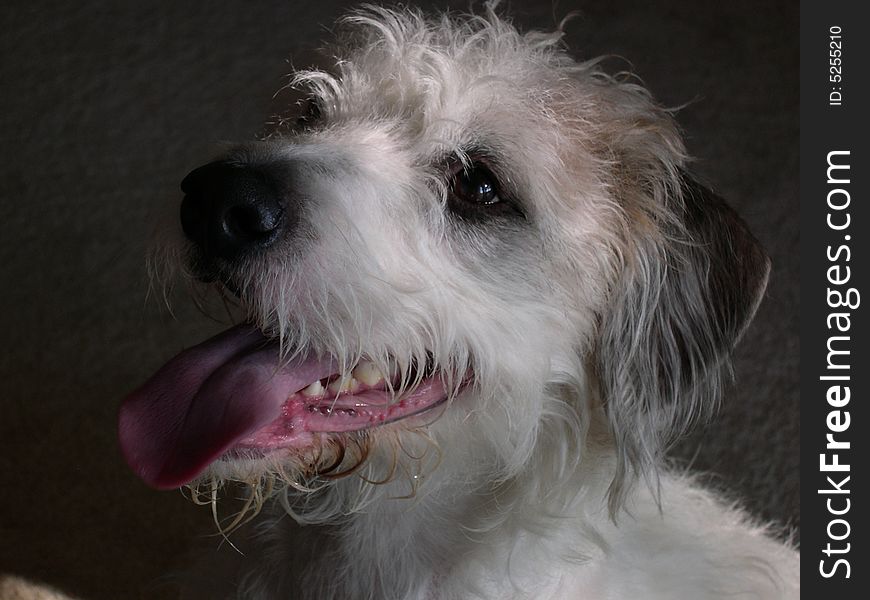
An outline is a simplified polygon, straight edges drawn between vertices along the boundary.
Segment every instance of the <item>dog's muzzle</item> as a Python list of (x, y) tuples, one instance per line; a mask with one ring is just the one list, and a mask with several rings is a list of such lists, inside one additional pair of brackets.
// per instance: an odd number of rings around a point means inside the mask
[(265, 167), (242, 165), (219, 161), (199, 167), (186, 176), (180, 186), (185, 195), (180, 212), (182, 226), (185, 234), (198, 248), (205, 259), (220, 259), (231, 262), (251, 253), (265, 249), (276, 240), (289, 221), (281, 181)]

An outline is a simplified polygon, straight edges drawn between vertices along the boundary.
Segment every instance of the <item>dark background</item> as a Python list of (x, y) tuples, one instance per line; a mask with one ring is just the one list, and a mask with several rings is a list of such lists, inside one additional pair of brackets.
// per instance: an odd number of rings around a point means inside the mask
[[(174, 303), (174, 319), (155, 297), (148, 298), (143, 255), (159, 209), (179, 200), (178, 183), (189, 170), (210, 157), (218, 141), (251, 139), (282, 106), (273, 96), (293, 64), (307, 66), (311, 52), (348, 2), (134, 2), (110, 4), (88, 0), (77, 2), (12, 2), (0, 8), (0, 439), (0, 571), (44, 581), (86, 598), (159, 598), (169, 593), (155, 580), (178, 564), (194, 538), (215, 533), (208, 508), (196, 507), (177, 494), (148, 491), (123, 465), (114, 436), (118, 400), (178, 349), (218, 329), (185, 301)], [(735, 356), (735, 378), (720, 418), (676, 449), (712, 484), (743, 500), (753, 514), (796, 534), (799, 525), (798, 250), (798, 14), (796, 2), (735, 0), (709, 2), (591, 1), (514, 3), (508, 9), (522, 27), (552, 28), (568, 11), (579, 10), (567, 38), (573, 53), (583, 58), (612, 53), (625, 57), (662, 104), (677, 107), (697, 173), (740, 211), (771, 254), (774, 266), (766, 298)], [(468, 2), (445, 2), (433, 6), (468, 9)]]

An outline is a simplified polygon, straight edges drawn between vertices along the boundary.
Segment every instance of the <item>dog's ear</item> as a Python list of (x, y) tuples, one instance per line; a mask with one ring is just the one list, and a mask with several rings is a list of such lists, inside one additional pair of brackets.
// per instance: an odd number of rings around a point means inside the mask
[(680, 190), (665, 200), (665, 212), (651, 219), (656, 225), (634, 236), (608, 312), (603, 316), (597, 350), (594, 356), (598, 386), (619, 451), (618, 473), (611, 488), (611, 510), (620, 504), (626, 480), (639, 475), (647, 477), (669, 444), (699, 418), (710, 413), (717, 405), (721, 387), (721, 373), (727, 365), (728, 354), (753, 316), (766, 286), (770, 261), (742, 219), (721, 198), (684, 173), (680, 173)]

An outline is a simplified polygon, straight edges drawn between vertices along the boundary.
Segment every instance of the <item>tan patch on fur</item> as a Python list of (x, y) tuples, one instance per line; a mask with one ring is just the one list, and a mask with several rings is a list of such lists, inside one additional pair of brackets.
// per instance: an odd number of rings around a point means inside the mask
[(10, 575), (0, 575), (0, 600), (73, 600), (73, 598), (54, 589), (40, 584), (35, 584), (16, 576)]

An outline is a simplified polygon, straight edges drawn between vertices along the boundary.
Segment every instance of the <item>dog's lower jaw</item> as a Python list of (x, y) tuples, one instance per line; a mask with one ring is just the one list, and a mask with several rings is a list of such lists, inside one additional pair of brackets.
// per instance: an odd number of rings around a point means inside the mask
[[(423, 453), (428, 441), (408, 431), (392, 440), (389, 435), (373, 440), (373, 452), (362, 471), (336, 481), (314, 497), (299, 493), (297, 502), (270, 504), (250, 539), (230, 538), (245, 555), (242, 561), (234, 551), (229, 561), (244, 571), (235, 576), (229, 597), (248, 600), (468, 600), (561, 600), (580, 597), (586, 600), (695, 600), (707, 598), (799, 598), (799, 557), (738, 511), (683, 477), (662, 472), (659, 498), (643, 482), (627, 488), (625, 509), (613, 518), (607, 501), (616, 469), (616, 452), (599, 430), (601, 423), (592, 421), (585, 443), (562, 447), (570, 438), (561, 420), (546, 423), (526, 467), (506, 478), (497, 460), (483, 460), (494, 455), (474, 418), (450, 409), (429, 428), (444, 453)], [(370, 483), (391, 469), (392, 447), (405, 452), (393, 479), (378, 485)], [(551, 466), (576, 453), (582, 458), (560, 470)], [(226, 597), (226, 586), (211, 594), (197, 597)], [(296, 519), (287, 518), (288, 507)]]

